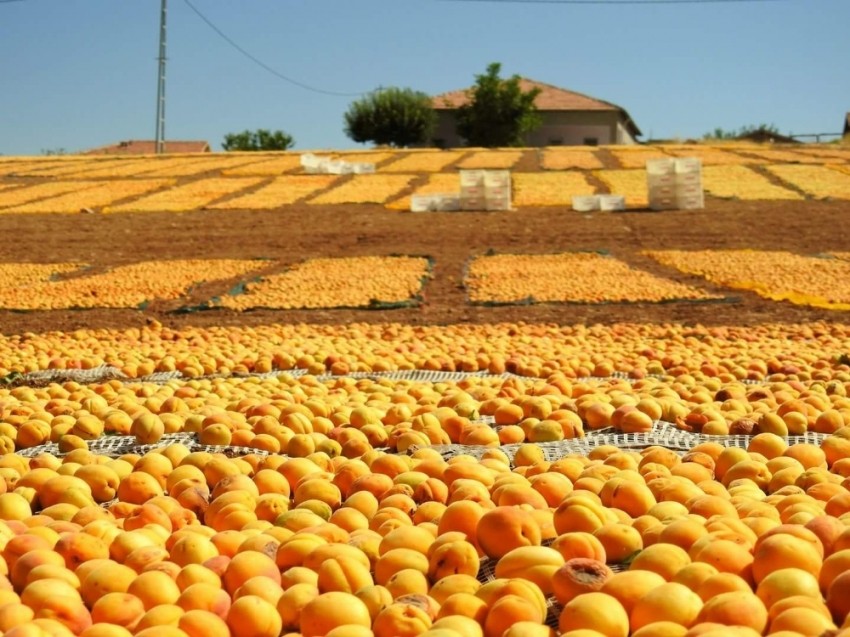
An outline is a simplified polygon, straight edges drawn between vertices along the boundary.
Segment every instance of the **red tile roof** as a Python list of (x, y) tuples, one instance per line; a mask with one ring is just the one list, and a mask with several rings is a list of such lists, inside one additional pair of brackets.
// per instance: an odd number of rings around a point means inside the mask
[[(614, 111), (621, 112), (632, 128), (635, 134), (640, 135), (641, 133), (625, 109), (615, 104), (586, 95), (541, 82), (521, 77), (519, 83), (521, 89), (525, 92), (535, 88), (540, 90), (535, 101), (538, 111)], [(470, 100), (467, 92), (471, 89), (461, 89), (438, 95), (432, 98), (433, 107), (437, 110), (453, 110), (465, 104)]]
[[(140, 140), (129, 140), (85, 151), (81, 154), (129, 155), (156, 154), (156, 141)], [(164, 145), (164, 152), (170, 154), (210, 152), (210, 144), (205, 141), (179, 141), (165, 140)]]

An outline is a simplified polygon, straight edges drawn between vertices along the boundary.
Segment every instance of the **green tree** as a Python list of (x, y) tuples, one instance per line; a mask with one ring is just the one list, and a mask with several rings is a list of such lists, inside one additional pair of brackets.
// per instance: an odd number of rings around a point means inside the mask
[(356, 101), (352, 102), (344, 116), (346, 135), (354, 141), (361, 143), (371, 142), (380, 145), (388, 145), (396, 147), (405, 147), (416, 144), (422, 144), (428, 141), (436, 125), (436, 115), (430, 98), (427, 94), (407, 88), (392, 87), (377, 90)]
[(703, 135), (703, 139), (729, 140), (734, 139), (756, 132), (764, 132), (774, 134), (779, 134), (779, 128), (773, 124), (761, 124), (744, 126), (737, 130), (731, 129), (727, 130), (719, 127)]
[(281, 151), (286, 150), (294, 146), (295, 141), (293, 137), (283, 131), (279, 130), (273, 132), (266, 129), (259, 129), (255, 131), (246, 130), (240, 133), (232, 133), (226, 134), (222, 146), (225, 151)]
[(457, 132), (471, 146), (493, 147), (524, 146), (527, 134), (540, 126), (542, 121), (535, 104), (535, 100), (540, 91), (536, 88), (524, 92), (520, 85), (520, 77), (515, 75), (508, 79), (500, 78), (501, 63), (491, 63), (484, 74), (476, 76), (476, 85), (467, 91), (469, 101), (457, 109)]

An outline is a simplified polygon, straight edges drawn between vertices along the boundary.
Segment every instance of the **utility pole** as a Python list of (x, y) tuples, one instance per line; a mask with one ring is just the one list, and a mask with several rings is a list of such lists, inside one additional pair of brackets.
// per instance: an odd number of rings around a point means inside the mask
[(166, 29), (167, 7), (167, 0), (161, 0), (159, 44), (158, 69), (157, 97), (155, 146), (157, 154), (162, 154), (164, 150), (165, 126), (165, 101), (166, 59)]

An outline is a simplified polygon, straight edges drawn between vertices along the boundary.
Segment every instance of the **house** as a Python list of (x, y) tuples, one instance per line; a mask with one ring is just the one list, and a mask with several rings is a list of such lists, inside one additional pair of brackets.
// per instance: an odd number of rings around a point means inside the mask
[[(636, 144), (641, 132), (626, 110), (618, 105), (579, 93), (526, 78), (520, 78), (520, 87), (525, 92), (535, 88), (541, 90), (534, 102), (543, 121), (540, 127), (528, 134), (526, 141), (527, 146), (535, 147), (565, 145), (585, 145)], [(442, 94), (433, 98), (433, 104), (438, 116), (438, 122), (434, 135), (436, 146), (455, 147), (466, 145), (456, 132), (456, 109), (469, 101), (466, 89)]]
[[(141, 155), (156, 154), (156, 142), (145, 140), (129, 140), (81, 152), (81, 154), (92, 155)], [(205, 141), (179, 141), (165, 140), (164, 145), (164, 152), (168, 154), (199, 153), (205, 153), (212, 152), (209, 143)]]

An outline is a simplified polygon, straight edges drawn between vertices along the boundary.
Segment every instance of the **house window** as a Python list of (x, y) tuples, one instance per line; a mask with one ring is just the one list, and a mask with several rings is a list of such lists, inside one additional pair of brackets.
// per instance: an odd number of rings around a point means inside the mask
[(587, 137), (583, 139), (583, 144), (587, 146), (598, 146), (599, 142), (597, 137)]
[(548, 144), (550, 146), (559, 146), (563, 145), (563, 139), (559, 137), (557, 138), (550, 138)]

